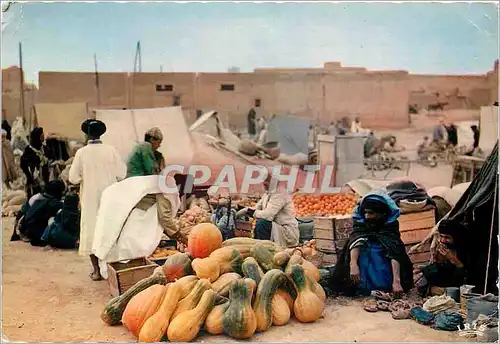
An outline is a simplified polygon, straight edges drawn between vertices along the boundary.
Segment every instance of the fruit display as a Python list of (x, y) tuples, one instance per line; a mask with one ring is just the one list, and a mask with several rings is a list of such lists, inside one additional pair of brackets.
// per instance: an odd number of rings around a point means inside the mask
[(171, 249), (164, 247), (157, 247), (153, 253), (151, 254), (149, 258), (156, 259), (160, 258), (164, 258), (175, 254), (179, 252), (179, 251)]
[(164, 266), (155, 271), (152, 276), (140, 281), (123, 295), (111, 300), (105, 307), (101, 317), (106, 324), (115, 325), (121, 322), (140, 342), (152, 342), (167, 341), (186, 342), (194, 340), (198, 335), (202, 327), (210, 334), (224, 334), (234, 339), (247, 339), (253, 337), (254, 333), (266, 331), (272, 326), (285, 326), (293, 316), (300, 322), (313, 322), (321, 317), (325, 304), (325, 292), (318, 282), (319, 271), (313, 264), (305, 259), (299, 248), (290, 252), (269, 241), (244, 238), (235, 238), (223, 242), (220, 248), (214, 250), (205, 258), (196, 258), (187, 253), (178, 253), (169, 257)]
[(243, 207), (255, 207), (257, 203), (258, 202), (248, 199), (244, 200), (241, 201), (237, 203)]
[(179, 218), (174, 220), (176, 222), (177, 226), (183, 229), (187, 228), (191, 228), (196, 225), (202, 223), (211, 223), (210, 216), (210, 212), (207, 211), (198, 206), (195, 206), (190, 209), (186, 210)]
[(353, 195), (345, 194), (317, 195), (301, 195), (297, 194), (293, 196), (293, 201), (295, 208), (297, 217), (318, 216), (350, 215), (354, 210), (358, 201), (357, 197)]

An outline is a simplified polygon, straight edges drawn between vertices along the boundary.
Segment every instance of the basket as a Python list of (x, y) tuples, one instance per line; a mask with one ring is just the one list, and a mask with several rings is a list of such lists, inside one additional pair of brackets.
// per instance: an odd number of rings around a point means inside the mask
[(271, 158), (272, 159), (277, 159), (280, 155), (281, 152), (280, 147), (278, 142), (272, 141), (273, 142), (268, 142), (262, 145), (261, 146), (262, 150), (266, 152)]

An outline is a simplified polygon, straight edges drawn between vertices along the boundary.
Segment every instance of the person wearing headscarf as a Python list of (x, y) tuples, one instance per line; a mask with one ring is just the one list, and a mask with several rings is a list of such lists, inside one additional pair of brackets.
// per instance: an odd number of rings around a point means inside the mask
[(466, 271), (464, 265), (458, 257), (456, 243), (454, 237), (456, 233), (456, 227), (450, 220), (444, 219), (440, 222), (438, 236), (439, 240), (436, 249), (432, 253), (431, 262), (421, 267), (414, 269), (414, 280), (418, 288), (419, 293), (424, 297), (433, 292), (432, 287), (444, 288), (449, 287), (460, 287), (465, 283)]
[(15, 181), (18, 177), (18, 176), (15, 164), (15, 160), (13, 150), (11, 145), (7, 137), (7, 132), (2, 128), (2, 178), (5, 185), (9, 186), (11, 182)]
[(30, 242), (34, 246), (46, 246), (46, 243), (42, 240), (42, 236), (48, 224), (50, 218), (55, 217), (57, 213), (62, 207), (62, 202), (61, 200), (65, 191), (65, 186), (63, 182), (59, 180), (54, 180), (46, 184), (43, 192), (32, 197), (21, 209), (21, 218), (19, 222), (19, 230), (20, 234), (25, 240)]
[(392, 199), (384, 191), (376, 191), (368, 194), (364, 197), (356, 208), (353, 215), (353, 230), (341, 253), (337, 264), (330, 280), (330, 287), (333, 291), (350, 295), (369, 295), (372, 291), (393, 292), (396, 297), (409, 290), (413, 287), (412, 270), (412, 265), (400, 236), (398, 219), (400, 215), (400, 210)]
[(158, 150), (163, 139), (163, 135), (160, 129), (155, 127), (148, 130), (145, 134), (144, 142), (138, 143), (134, 148), (127, 162), (127, 177), (157, 175), (165, 166), (165, 161), (162, 154)]
[(1, 129), (5, 130), (6, 132), (6, 136), (7, 140), (11, 141), (11, 127), (7, 120), (5, 118), (2, 122)]
[(91, 119), (82, 123), (81, 130), (87, 135), (87, 145), (79, 149), (76, 153), (69, 171), (69, 182), (72, 184), (80, 184), (80, 203), (81, 212), (79, 254), (82, 255), (89, 255), (93, 267), (93, 271), (90, 276), (94, 280), (98, 280), (102, 279), (99, 269), (98, 258), (94, 255), (92, 251), (96, 222), (97, 213), (99, 208), (101, 196), (104, 190), (111, 185), (125, 178), (126, 174), (126, 167), (121, 157), (115, 148), (102, 142), (100, 138), (106, 131), (106, 125), (102, 121)]
[(21, 157), (20, 166), (26, 177), (26, 191), (28, 199), (32, 196), (42, 191), (45, 185), (49, 182), (50, 176), (49, 166), (52, 159), (52, 155), (49, 149), (44, 144), (44, 135), (43, 128), (39, 127), (35, 127), (32, 131), (30, 135), (29, 145), (25, 149)]
[(65, 197), (62, 208), (58, 212), (52, 222), (48, 224), (43, 234), (41, 239), (48, 245), (55, 248), (68, 249), (72, 249), (76, 248), (80, 233), (80, 221), (79, 200), (79, 196), (76, 194), (70, 194)]

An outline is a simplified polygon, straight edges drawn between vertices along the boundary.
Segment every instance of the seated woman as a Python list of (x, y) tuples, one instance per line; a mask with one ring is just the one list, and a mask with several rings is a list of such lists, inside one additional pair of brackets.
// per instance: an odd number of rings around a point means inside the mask
[(78, 194), (72, 194), (65, 197), (62, 209), (58, 211), (57, 215), (45, 230), (41, 238), (46, 244), (56, 248), (67, 249), (72, 249), (76, 248), (80, 233), (80, 221), (79, 198)]
[(430, 294), (442, 294), (443, 288), (450, 287), (459, 287), (464, 284), (466, 275), (464, 266), (457, 256), (454, 240), (452, 236), (453, 232), (453, 227), (446, 219), (441, 222), (439, 229), (439, 242), (434, 253), (433, 251), (432, 261), (428, 264), (414, 269), (414, 280), (418, 288), (419, 293), (423, 296)]
[(400, 215), (400, 210), (387, 194), (381, 191), (367, 193), (355, 210), (353, 217), (354, 222), (353, 231), (343, 249), (330, 281), (330, 286), (333, 291), (350, 295), (368, 295), (373, 291), (393, 292), (396, 297), (412, 288), (412, 264), (405, 250), (404, 244), (401, 240), (400, 236), (398, 219)]
[(63, 205), (61, 200), (65, 191), (65, 186), (63, 182), (59, 180), (55, 180), (46, 184), (44, 192), (36, 195), (31, 198), (28, 203), (24, 205), (21, 211), (19, 223), (19, 230), (21, 237), (23, 237), (34, 246), (45, 246), (46, 244), (41, 238), (48, 224), (50, 218), (55, 217), (56, 215)]

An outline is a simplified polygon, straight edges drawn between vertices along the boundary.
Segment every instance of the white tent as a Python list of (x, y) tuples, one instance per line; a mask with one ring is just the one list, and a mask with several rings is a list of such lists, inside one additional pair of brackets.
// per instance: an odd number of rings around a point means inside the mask
[(165, 108), (137, 109), (125, 110), (96, 110), (96, 118), (106, 123), (107, 131), (102, 137), (103, 142), (114, 146), (119, 152), (125, 161), (126, 160), (136, 144), (143, 141), (145, 133), (151, 128), (156, 127), (160, 128), (163, 134), (163, 142), (159, 149), (164, 156), (168, 164), (189, 164), (194, 156), (193, 144), (184, 117), (181, 107), (167, 107)]

